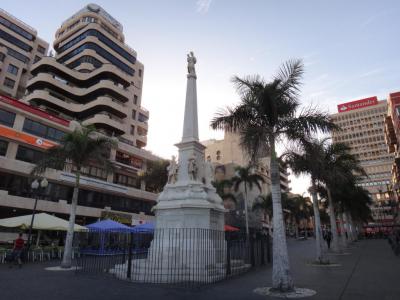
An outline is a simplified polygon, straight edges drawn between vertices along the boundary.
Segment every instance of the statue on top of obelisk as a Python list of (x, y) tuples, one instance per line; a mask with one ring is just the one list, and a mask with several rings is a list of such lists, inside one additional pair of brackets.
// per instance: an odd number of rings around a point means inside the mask
[(188, 75), (192, 75), (196, 76), (195, 67), (196, 62), (197, 62), (193, 52), (191, 50), (190, 54), (187, 55), (187, 60), (188, 64), (187, 69), (188, 67)]

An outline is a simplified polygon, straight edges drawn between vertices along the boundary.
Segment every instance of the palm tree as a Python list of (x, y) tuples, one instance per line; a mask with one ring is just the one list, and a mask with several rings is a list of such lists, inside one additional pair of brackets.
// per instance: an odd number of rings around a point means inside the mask
[(325, 167), (325, 171), (322, 175), (321, 181), (324, 183), (327, 193), (329, 214), (330, 218), (330, 223), (333, 237), (332, 242), (332, 247), (334, 251), (339, 251), (338, 235), (337, 228), (335, 211), (334, 200), (332, 196), (332, 192), (335, 188), (335, 186), (341, 188), (345, 185), (354, 185), (357, 179), (357, 174), (364, 176), (367, 176), (364, 170), (360, 165), (359, 161), (355, 156), (351, 154), (349, 146), (343, 143), (329, 143), (328, 145), (327, 140), (324, 146), (325, 159), (324, 157)]
[(253, 167), (249, 165), (245, 167), (235, 167), (236, 174), (231, 180), (235, 192), (237, 192), (242, 184), (244, 187), (244, 194), (245, 192), (244, 202), (246, 230), (246, 237), (248, 241), (249, 236), (248, 203), (248, 190), (252, 190), (254, 185), (259, 189), (260, 193), (262, 189), (261, 184), (265, 182), (264, 178), (260, 175), (253, 172)]
[(301, 60), (292, 60), (283, 64), (276, 76), (270, 82), (266, 82), (258, 76), (244, 78), (234, 77), (233, 81), (241, 97), (241, 101), (236, 107), (227, 109), (218, 113), (211, 122), (211, 128), (220, 129), (239, 133), (241, 137), (241, 144), (247, 151), (254, 163), (261, 153), (268, 149), (270, 154), (270, 166), (274, 217), (273, 222), (273, 261), (272, 284), (274, 289), (284, 292), (293, 290), (294, 286), (290, 273), (289, 263), (286, 240), (284, 229), (281, 202), (280, 177), (279, 166), (275, 149), (277, 143), (286, 138), (289, 141), (297, 141), (305, 136), (309, 136), (319, 130), (326, 132), (334, 128), (334, 124), (330, 121), (328, 113), (322, 113), (312, 107), (299, 111), (299, 90), (303, 73), (303, 65)]
[(66, 268), (70, 268), (72, 264), (72, 246), (75, 220), (80, 184), (80, 179), (81, 173), (85, 167), (93, 165), (101, 167), (107, 171), (111, 169), (111, 164), (109, 160), (110, 150), (116, 146), (116, 142), (112, 139), (96, 134), (95, 127), (91, 126), (81, 126), (72, 132), (66, 134), (60, 144), (47, 150), (43, 159), (36, 163), (32, 171), (33, 174), (40, 174), (45, 172), (47, 168), (62, 170), (68, 165), (71, 165), (73, 170), (75, 170), (75, 181), (73, 194), (71, 204), (69, 223), (66, 239), (64, 252), (61, 267)]
[(325, 142), (325, 139), (321, 141), (314, 139), (306, 140), (308, 139), (302, 139), (296, 150), (293, 150), (285, 154), (286, 162), (290, 167), (295, 175), (308, 174), (311, 176), (311, 186), (309, 190), (312, 197), (315, 224), (316, 246), (316, 262), (325, 264), (327, 261), (323, 251), (323, 241), (321, 225), (317, 192), (317, 187), (318, 181), (322, 179), (322, 175), (325, 171), (325, 155), (323, 146)]
[(347, 185), (339, 187), (336, 186), (333, 190), (332, 193), (333, 202), (337, 203), (340, 211), (349, 226), (347, 229), (350, 236), (353, 240), (357, 239), (357, 236), (355, 236), (354, 228), (355, 228), (353, 221), (366, 223), (371, 220), (371, 211), (370, 206), (372, 202), (369, 192), (354, 183), (349, 182)]

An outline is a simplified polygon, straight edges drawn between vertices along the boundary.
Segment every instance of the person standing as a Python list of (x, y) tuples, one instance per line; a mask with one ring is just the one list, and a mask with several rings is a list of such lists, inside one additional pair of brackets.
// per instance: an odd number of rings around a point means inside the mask
[(328, 229), (325, 233), (324, 238), (325, 239), (327, 243), (328, 249), (330, 249), (330, 245), (332, 240), (332, 232), (329, 230)]
[(19, 267), (21, 268), (22, 266), (22, 253), (24, 248), (25, 242), (22, 236), (22, 233), (19, 233), (18, 237), (14, 242), (13, 252), (12, 254), (15, 262), (16, 260), (17, 262)]

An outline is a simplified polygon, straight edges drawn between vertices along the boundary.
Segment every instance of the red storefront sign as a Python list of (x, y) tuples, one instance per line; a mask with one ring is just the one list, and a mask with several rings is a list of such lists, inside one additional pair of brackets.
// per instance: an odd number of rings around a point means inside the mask
[(69, 121), (50, 114), (44, 111), (17, 100), (6, 96), (0, 95), (0, 101), (23, 110), (31, 113), (43, 118), (51, 121), (58, 124), (68, 127), (70, 122)]
[(371, 97), (355, 101), (344, 103), (337, 106), (339, 114), (340, 113), (345, 112), (362, 108), (370, 106), (377, 105), (378, 104), (378, 100), (376, 96), (372, 97)]
[(41, 148), (46, 149), (50, 148), (56, 145), (56, 143), (51, 142), (39, 137), (37, 137), (21, 132), (19, 132), (13, 129), (1, 126), (0, 127), (0, 136), (28, 144)]

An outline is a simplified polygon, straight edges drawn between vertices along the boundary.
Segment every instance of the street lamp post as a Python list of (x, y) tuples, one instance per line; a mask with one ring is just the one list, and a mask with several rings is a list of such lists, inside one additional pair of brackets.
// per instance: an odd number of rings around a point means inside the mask
[(41, 188), (45, 189), (48, 185), (48, 182), (46, 178), (44, 178), (39, 182), (36, 178), (31, 184), (31, 188), (35, 196), (35, 200), (33, 209), (32, 214), (31, 221), (29, 229), (28, 238), (28, 243), (27, 248), (29, 251), (31, 244), (31, 242), (32, 230), (35, 216), (37, 204), (39, 196), (39, 192)]

